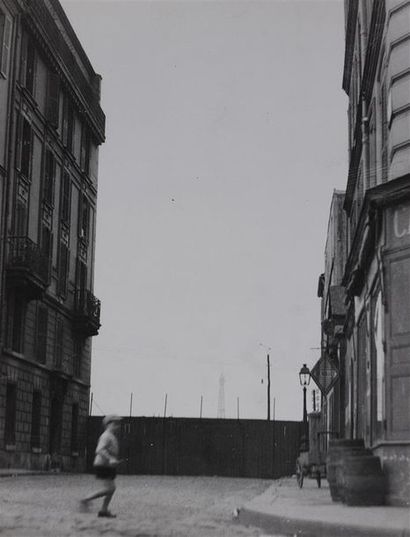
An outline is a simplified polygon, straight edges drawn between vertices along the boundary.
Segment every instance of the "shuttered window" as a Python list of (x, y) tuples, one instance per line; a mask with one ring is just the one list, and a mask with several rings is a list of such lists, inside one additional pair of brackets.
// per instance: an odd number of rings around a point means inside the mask
[(31, 448), (40, 448), (41, 444), (40, 427), (41, 429), (41, 406), (42, 396), (40, 391), (36, 390), (33, 391), (32, 406), (31, 434)]
[(17, 388), (16, 384), (12, 383), (7, 383), (6, 398), (5, 421), (4, 437), (5, 443), (7, 445), (14, 445), (15, 443), (16, 412), (17, 398)]
[(26, 236), (27, 232), (27, 219), (28, 213), (26, 204), (21, 200), (17, 200), (16, 207), (16, 212), (15, 231), (17, 236), (21, 237)]
[(56, 369), (62, 369), (63, 352), (64, 332), (64, 324), (62, 319), (58, 318), (56, 323), (55, 344), (55, 365)]
[(74, 342), (74, 346), (73, 369), (73, 373), (74, 377), (81, 378), (82, 368), (82, 358), (84, 346), (84, 342), (83, 338), (79, 337), (77, 337)]
[(69, 173), (65, 171), (62, 178), (61, 195), (61, 206), (60, 210), (61, 220), (68, 225), (70, 224), (71, 199), (71, 179)]
[(11, 40), (12, 26), (12, 22), (11, 18), (0, 11), (0, 72), (4, 77), (8, 76), (10, 53)]
[(59, 256), (58, 279), (58, 290), (59, 294), (65, 296), (67, 292), (68, 267), (69, 257), (69, 251), (67, 245), (61, 242), (59, 249)]
[(90, 224), (90, 205), (86, 196), (82, 194), (81, 198), (80, 215), (80, 237), (86, 240), (89, 238)]
[(59, 125), (59, 104), (60, 82), (59, 75), (51, 71), (48, 72), (47, 87), (47, 104), (46, 113), (48, 121), (57, 129)]
[(81, 147), (80, 164), (82, 171), (89, 175), (90, 146), (90, 139), (89, 130), (87, 126), (83, 124), (81, 139)]
[(43, 192), (43, 199), (51, 205), (53, 205), (54, 195), (54, 190), (55, 168), (55, 159), (53, 153), (48, 148), (45, 153), (44, 179)]
[(25, 311), (25, 307), (23, 299), (19, 295), (14, 295), (10, 303), (10, 308), (9, 317), (11, 322), (10, 325), (10, 338), (11, 348), (13, 351), (21, 353), (23, 349), (24, 318)]
[(24, 117), (23, 119), (21, 133), (21, 140), (19, 140), (20, 159), (18, 167), (24, 176), (29, 179), (31, 170), (32, 150), (32, 129), (30, 124)]
[(43, 224), (42, 227), (41, 240), (41, 244), (42, 252), (45, 257), (48, 261), (47, 267), (48, 275), (49, 276), (51, 271), (52, 249), (52, 232), (47, 226)]
[(68, 151), (72, 151), (72, 146), (74, 127), (74, 116), (73, 107), (70, 99), (66, 94), (64, 97), (63, 122), (63, 142)]
[(26, 89), (30, 94), (34, 96), (35, 78), (35, 73), (36, 57), (34, 43), (30, 36), (26, 33), (23, 37), (21, 49), (20, 77), (20, 82)]
[(46, 363), (47, 347), (48, 318), (48, 310), (44, 307), (40, 306), (37, 311), (36, 339), (36, 357), (39, 363)]

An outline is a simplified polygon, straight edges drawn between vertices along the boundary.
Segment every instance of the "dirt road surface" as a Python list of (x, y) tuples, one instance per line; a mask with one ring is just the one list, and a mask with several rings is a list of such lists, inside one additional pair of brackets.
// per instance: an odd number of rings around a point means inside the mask
[(97, 514), (102, 500), (95, 500), (87, 513), (81, 513), (78, 507), (79, 499), (98, 489), (98, 481), (91, 475), (75, 475), (56, 474), (52, 475), (7, 477), (0, 478), (0, 537), (70, 537), (74, 536), (91, 537), (101, 536), (108, 537), (124, 536), (129, 537), (262, 537), (263, 531), (256, 528), (246, 528), (236, 522), (233, 511), (263, 492), (272, 482), (267, 480), (206, 477), (128, 476), (118, 476), (117, 489), (110, 508), (118, 517), (114, 519), (97, 518)]

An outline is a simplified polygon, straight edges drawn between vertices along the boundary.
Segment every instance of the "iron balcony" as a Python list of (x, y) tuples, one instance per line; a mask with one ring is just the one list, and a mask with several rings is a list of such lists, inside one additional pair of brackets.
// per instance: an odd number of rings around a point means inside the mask
[(49, 284), (49, 260), (39, 246), (26, 236), (15, 236), (8, 238), (7, 265), (7, 283), (9, 287), (14, 287), (29, 300), (38, 299), (42, 297), (44, 292)]
[(97, 335), (100, 327), (100, 318), (101, 302), (89, 290), (83, 289), (78, 289), (75, 293), (75, 316), (74, 321), (77, 331), (87, 336), (92, 336)]

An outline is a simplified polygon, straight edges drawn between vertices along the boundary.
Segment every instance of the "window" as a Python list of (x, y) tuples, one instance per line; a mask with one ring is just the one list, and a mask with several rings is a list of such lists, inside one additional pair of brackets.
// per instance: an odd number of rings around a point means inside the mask
[(17, 393), (17, 387), (15, 383), (8, 383), (6, 393), (6, 403), (5, 422), (5, 426), (4, 435), (5, 445), (15, 445), (16, 439), (15, 440), (16, 417)]
[(32, 129), (28, 120), (24, 117), (20, 115), (17, 121), (16, 142), (16, 167), (26, 179), (30, 179), (32, 151)]
[(72, 104), (70, 98), (66, 95), (64, 96), (63, 111), (63, 130), (62, 134), (63, 138), (63, 142), (68, 151), (72, 151), (73, 147), (72, 146), (74, 130), (74, 113)]
[(26, 203), (20, 199), (18, 199), (16, 205), (16, 211), (15, 230), (16, 236), (21, 237), (26, 236), (27, 232), (27, 215), (28, 213)]
[(78, 425), (79, 407), (78, 403), (74, 403), (72, 406), (72, 410), (71, 433), (71, 450), (73, 453), (77, 453), (79, 448), (78, 437)]
[(58, 74), (52, 71), (48, 71), (47, 88), (47, 101), (46, 116), (51, 125), (58, 129), (59, 123), (59, 102), (60, 84), (60, 80)]
[(23, 349), (24, 322), (25, 312), (25, 304), (23, 298), (16, 294), (12, 294), (9, 300), (9, 341), (11, 349), (16, 352), (21, 353)]
[(77, 257), (77, 283), (76, 287), (81, 291), (80, 301), (83, 302), (85, 301), (85, 294), (87, 287), (87, 265), (79, 259)]
[(36, 390), (33, 391), (32, 406), (31, 434), (31, 447), (36, 449), (40, 448), (41, 444), (40, 428), (41, 426), (41, 406), (42, 396), (40, 391)]
[(84, 340), (81, 336), (77, 336), (74, 342), (74, 346), (73, 369), (73, 373), (74, 377), (81, 378), (82, 368), (82, 358), (84, 346)]
[(50, 273), (51, 264), (52, 256), (52, 234), (51, 230), (47, 226), (43, 224), (42, 227), (41, 240), (41, 244), (42, 252), (48, 262), (47, 261), (47, 266), (48, 276)]
[(83, 124), (81, 136), (81, 145), (80, 164), (81, 170), (88, 175), (89, 173), (90, 148), (90, 139), (89, 130), (87, 126)]
[(55, 365), (56, 369), (61, 369), (62, 367), (63, 352), (64, 334), (64, 324), (62, 319), (58, 318), (56, 322), (55, 343)]
[(59, 294), (65, 296), (67, 292), (67, 285), (69, 261), (69, 250), (66, 244), (60, 241), (59, 254), (58, 277), (58, 290)]
[(48, 318), (48, 310), (43, 306), (39, 306), (37, 312), (36, 335), (36, 359), (41, 363), (46, 363), (47, 347), (47, 340)]
[(89, 240), (90, 222), (90, 205), (87, 197), (83, 194), (81, 197), (80, 218), (80, 237), (85, 240)]
[(53, 154), (51, 150), (47, 149), (45, 153), (44, 179), (43, 190), (43, 198), (48, 204), (53, 205), (54, 193), (55, 164), (55, 159)]
[(71, 199), (71, 180), (70, 176), (68, 172), (64, 171), (62, 179), (61, 192), (61, 196), (60, 205), (61, 203), (60, 212), (61, 220), (68, 225), (70, 224)]
[(35, 78), (35, 68), (36, 60), (34, 43), (32, 39), (29, 35), (25, 34), (22, 41), (21, 55), (20, 76), (20, 82), (26, 89), (30, 94), (34, 96)]
[(9, 63), (10, 53), (11, 40), (12, 26), (12, 22), (11, 18), (0, 11), (0, 72), (4, 77), (8, 76)]

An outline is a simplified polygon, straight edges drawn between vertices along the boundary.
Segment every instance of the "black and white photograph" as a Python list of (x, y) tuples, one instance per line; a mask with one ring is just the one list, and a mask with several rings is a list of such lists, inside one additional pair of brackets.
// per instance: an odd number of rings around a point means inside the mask
[(0, 0), (0, 535), (8, 537), (410, 537), (410, 0)]

